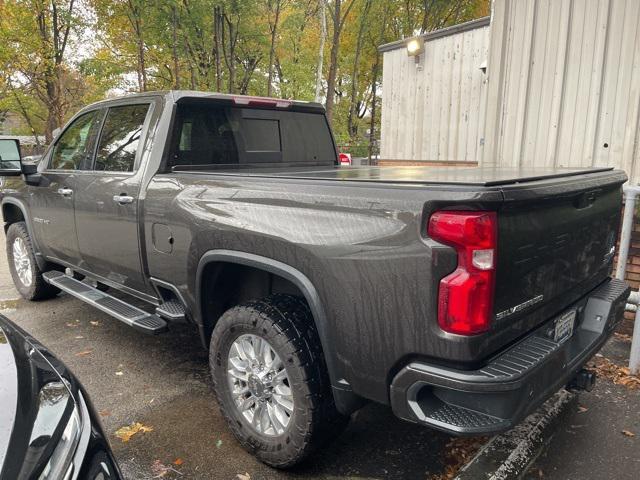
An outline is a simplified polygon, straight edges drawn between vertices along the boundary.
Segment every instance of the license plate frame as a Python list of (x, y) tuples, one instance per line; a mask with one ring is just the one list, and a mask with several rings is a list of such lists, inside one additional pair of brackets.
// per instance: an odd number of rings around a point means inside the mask
[(554, 324), (554, 333), (553, 340), (559, 343), (562, 343), (569, 339), (572, 335), (574, 330), (576, 317), (576, 309), (572, 309), (563, 313), (555, 319)]

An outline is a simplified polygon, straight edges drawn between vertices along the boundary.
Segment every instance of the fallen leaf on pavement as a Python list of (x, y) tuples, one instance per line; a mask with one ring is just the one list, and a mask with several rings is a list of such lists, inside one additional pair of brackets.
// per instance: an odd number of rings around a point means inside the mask
[(183, 459), (179, 458), (175, 459), (177, 460), (174, 460), (173, 464), (178, 466), (183, 464), (184, 463)]
[(578, 411), (579, 413), (583, 413), (589, 410), (587, 409), (589, 408), (582, 406), (578, 406)]
[(159, 459), (154, 461), (151, 467), (152, 473), (153, 471), (154, 477), (152, 478), (162, 478), (166, 476), (169, 472), (173, 472), (179, 475), (183, 475), (183, 474), (169, 465), (165, 465), (161, 463)]
[(473, 457), (483, 444), (487, 441), (487, 437), (457, 437), (452, 439), (446, 444), (444, 453), (445, 461), (445, 465), (443, 473), (430, 477), (431, 480), (449, 480), (455, 478), (461, 468)]
[(90, 321), (90, 324), (94, 326), (98, 326), (100, 323), (97, 321)]
[(75, 339), (83, 339), (84, 337), (80, 335), (76, 336), (75, 335)]
[(625, 436), (630, 437), (635, 437), (635, 434), (632, 432), (628, 430), (623, 430), (622, 432)]
[(630, 370), (626, 367), (617, 365), (607, 358), (602, 356), (600, 356), (589, 363), (589, 368), (595, 371), (599, 377), (605, 378), (619, 385), (622, 385), (630, 389), (635, 389), (640, 388), (640, 377), (635, 375), (630, 375)]
[(106, 417), (111, 415), (111, 412), (108, 410), (102, 410), (98, 412), (101, 417)]
[(221, 447), (223, 443), (221, 439), (218, 439), (216, 443), (216, 447), (219, 448)]
[(81, 356), (85, 356), (88, 355), (92, 353), (92, 350), (88, 349), (90, 350), (85, 350), (77, 353), (74, 355), (79, 357)]
[(249, 474), (247, 473), (243, 474), (237, 474), (237, 479), (240, 480), (250, 480), (251, 478)]
[(128, 442), (132, 436), (140, 432), (144, 432), (144, 433), (153, 431), (153, 427), (144, 425), (138, 422), (135, 422), (128, 426), (124, 426), (115, 432), (115, 436), (119, 438), (124, 442)]
[(631, 342), (632, 338), (630, 335), (616, 332), (615, 331), (614, 335), (617, 338), (623, 341)]
[(123, 374), (123, 372), (121, 371), (117, 371), (116, 370), (115, 375), (120, 376), (124, 375)]
[(69, 327), (74, 328), (78, 326), (77, 324), (70, 323), (66, 323), (66, 326)]

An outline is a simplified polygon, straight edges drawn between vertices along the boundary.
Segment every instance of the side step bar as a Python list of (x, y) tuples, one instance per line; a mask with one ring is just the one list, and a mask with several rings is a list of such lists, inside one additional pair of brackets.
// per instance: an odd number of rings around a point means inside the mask
[(114, 317), (124, 323), (144, 333), (151, 334), (158, 334), (167, 330), (167, 323), (163, 319), (156, 315), (147, 312), (125, 302), (61, 272), (57, 271), (49, 271), (42, 274), (45, 281), (50, 284)]
[(156, 314), (161, 317), (172, 322), (184, 322), (186, 317), (184, 305), (177, 299), (170, 299), (162, 304), (156, 308)]

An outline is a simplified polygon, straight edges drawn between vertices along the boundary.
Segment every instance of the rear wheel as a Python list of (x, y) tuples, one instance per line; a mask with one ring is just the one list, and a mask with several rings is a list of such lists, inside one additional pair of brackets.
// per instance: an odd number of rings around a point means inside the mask
[(40, 300), (54, 297), (61, 291), (57, 288), (52, 286), (45, 282), (42, 276), (43, 273), (37, 264), (31, 240), (24, 222), (18, 222), (10, 225), (7, 231), (6, 238), (7, 254), (9, 266), (13, 281), (18, 291), (22, 297), (28, 300)]
[(260, 460), (274, 467), (285, 468), (299, 463), (315, 449), (341, 432), (349, 418), (341, 415), (335, 407), (320, 343), (308, 306), (304, 300), (295, 296), (278, 294), (229, 309), (218, 321), (211, 338), (210, 359), (215, 391), (222, 413), (239, 442)]

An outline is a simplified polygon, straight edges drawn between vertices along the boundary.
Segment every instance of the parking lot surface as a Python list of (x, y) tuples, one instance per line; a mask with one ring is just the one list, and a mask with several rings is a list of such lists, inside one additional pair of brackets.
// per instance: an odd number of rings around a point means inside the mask
[[(195, 330), (186, 325), (174, 327), (164, 335), (150, 336), (137, 332), (105, 314), (65, 294), (44, 302), (29, 302), (19, 299), (11, 280), (4, 251), (0, 255), (0, 312), (40, 340), (68, 365), (84, 385), (101, 417), (118, 461), (128, 479), (176, 478), (187, 479), (295, 479), (299, 478), (338, 479), (348, 478), (367, 479), (423, 479), (442, 474), (447, 460), (446, 453), (449, 436), (396, 419), (385, 406), (369, 405), (355, 414), (347, 430), (331, 445), (291, 472), (280, 472), (258, 462), (238, 445), (223, 421), (212, 393), (209, 374), (207, 352), (203, 350)], [(136, 434), (126, 443), (114, 435), (117, 430), (136, 422), (152, 427), (152, 431)], [(0, 236), (0, 244), (4, 250), (4, 236)]]

